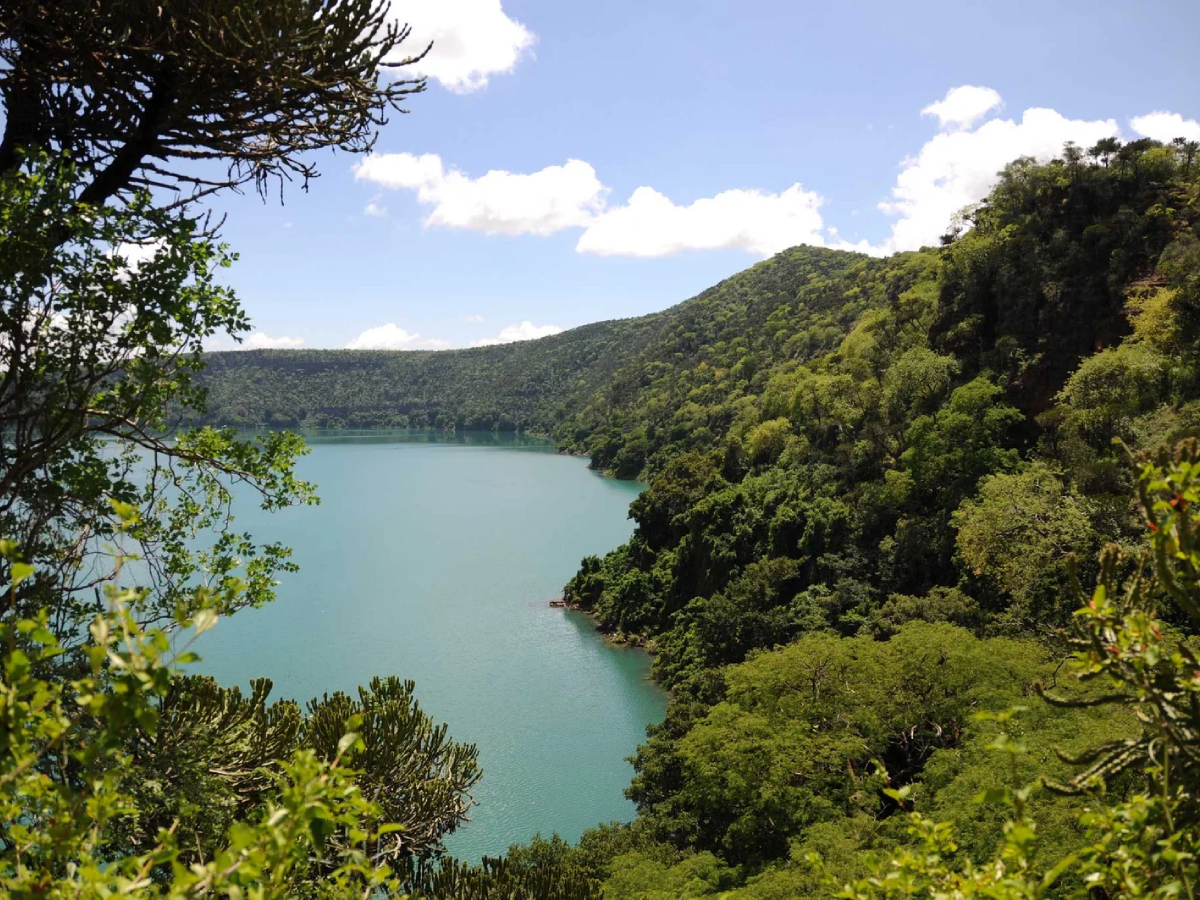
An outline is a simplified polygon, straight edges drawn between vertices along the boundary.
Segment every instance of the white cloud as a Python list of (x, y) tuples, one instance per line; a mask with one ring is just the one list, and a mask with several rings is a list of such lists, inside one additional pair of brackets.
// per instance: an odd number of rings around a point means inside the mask
[(406, 350), (423, 349), (444, 349), (450, 346), (450, 342), (439, 339), (422, 339), (419, 333), (411, 333), (393, 323), (389, 323), (367, 329), (346, 344), (346, 349)]
[(991, 111), (1000, 107), (1002, 103), (1001, 95), (993, 89), (979, 86), (964, 85), (951, 88), (943, 99), (930, 104), (921, 111), (922, 115), (936, 116), (941, 127), (954, 126), (968, 128), (984, 117)]
[(471, 343), (471, 347), (478, 347), (509, 343), (546, 337), (563, 332), (561, 327), (554, 325), (535, 326), (531, 321), (526, 320), (517, 325), (509, 325), (502, 329), (497, 337), (477, 340)]
[(388, 213), (386, 208), (379, 205), (373, 201), (368, 203), (364, 209), (364, 214), (371, 217), (386, 217)]
[(592, 166), (582, 161), (573, 159), (560, 166), (550, 166), (531, 174), (517, 174), (495, 169), (476, 179), (454, 169), (447, 169), (436, 154), (370, 154), (355, 167), (355, 178), (391, 188), (415, 189), (420, 203), (434, 207), (425, 221), (426, 226), (439, 226), (480, 231), (490, 234), (529, 234), (548, 235), (566, 228), (586, 225), (603, 207), (607, 189), (600, 183)]
[(142, 243), (123, 242), (117, 245), (110, 251), (110, 255), (121, 262), (125, 268), (132, 272), (136, 273), (142, 265), (155, 257), (165, 246), (165, 241), (160, 238)]
[(576, 159), (526, 175), (494, 170), (476, 179), (445, 165), (437, 154), (370, 154), (355, 167), (356, 178), (389, 188), (416, 190), (418, 201), (433, 208), (424, 221), (426, 227), (449, 227), (495, 234), (551, 234), (570, 228), (584, 228), (575, 249), (582, 253), (660, 258), (683, 250), (739, 248), (765, 257), (801, 242), (825, 246), (819, 196), (797, 184), (778, 194), (754, 190), (732, 189), (682, 207), (649, 186), (638, 187), (625, 205), (609, 208), (605, 202), (609, 192), (588, 163)]
[(483, 315), (475, 314), (470, 314), (463, 317), (467, 323), (480, 323), (486, 320)]
[(958, 211), (983, 199), (998, 181), (998, 172), (1017, 157), (1030, 156), (1044, 161), (1059, 156), (1068, 140), (1087, 148), (1103, 137), (1120, 135), (1118, 125), (1113, 119), (1092, 121), (1068, 119), (1052, 109), (1032, 108), (1024, 112), (1019, 123), (1010, 119), (992, 119), (975, 129), (939, 133), (923, 146), (917, 155), (904, 160), (890, 199), (878, 204), (881, 211), (901, 218), (893, 224), (891, 236), (879, 249), (883, 252), (914, 249), (936, 243)]
[(393, 62), (419, 54), (432, 42), (432, 49), (419, 63), (393, 70), (399, 77), (428, 76), (452, 91), (463, 93), (486, 87), (490, 75), (512, 71), (521, 59), (530, 53), (537, 38), (527, 27), (506, 15), (499, 0), (407, 0), (391, 5), (391, 19), (411, 25), (412, 33), (388, 60)]
[(1138, 134), (1167, 144), (1178, 136), (1191, 140), (1200, 140), (1200, 123), (1195, 120), (1185, 120), (1180, 114), (1167, 112), (1154, 112), (1131, 119), (1130, 125)]
[(800, 243), (822, 244), (822, 219), (818, 209), (822, 200), (815, 192), (805, 191), (799, 183), (778, 194), (765, 193), (757, 190), (729, 190), (681, 207), (653, 188), (644, 186), (634, 191), (626, 205), (607, 210), (586, 228), (577, 245), (577, 251), (602, 255), (624, 255), (640, 257), (662, 257), (684, 250), (738, 248), (764, 257)]
[[(824, 224), (821, 196), (797, 183), (779, 193), (750, 189), (731, 189), (681, 206), (651, 186), (639, 186), (624, 205), (608, 206), (609, 191), (589, 163), (575, 159), (528, 174), (495, 170), (475, 179), (445, 164), (437, 154), (370, 154), (355, 167), (355, 177), (387, 188), (415, 190), (418, 201), (431, 208), (425, 226), (474, 230), (492, 234), (551, 234), (571, 228), (583, 229), (575, 248), (580, 253), (662, 258), (685, 250), (740, 249), (764, 257), (801, 243), (882, 255), (937, 243), (958, 213), (987, 196), (1005, 165), (1025, 155), (1043, 161), (1058, 157), (1069, 140), (1086, 149), (1103, 137), (1120, 137), (1117, 121), (1070, 119), (1049, 108), (1029, 108), (1018, 118), (985, 118), (1003, 105), (1001, 96), (991, 88), (967, 85), (956, 87), (921, 112), (937, 118), (942, 128), (914, 155), (903, 160), (890, 196), (877, 207), (894, 218), (889, 238), (874, 247), (864, 240), (852, 244)], [(1164, 141), (1176, 136), (1200, 137), (1200, 123), (1169, 112), (1157, 112), (1132, 119), (1131, 126), (1141, 133)]]
[(253, 350), (270, 349), (297, 349), (305, 346), (305, 339), (301, 337), (290, 337), (286, 336), (274, 337), (260, 331), (253, 331), (240, 345), (241, 349)]

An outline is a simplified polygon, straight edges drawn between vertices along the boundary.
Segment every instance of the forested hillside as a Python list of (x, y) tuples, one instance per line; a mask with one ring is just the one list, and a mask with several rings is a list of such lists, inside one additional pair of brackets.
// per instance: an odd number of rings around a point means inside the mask
[(1196, 180), (1171, 148), (1129, 145), (1111, 164), (1015, 162), (973, 218), (973, 228), (941, 249), (852, 264), (830, 280), (808, 282), (768, 318), (781, 327), (743, 340), (708, 342), (690, 363), (656, 375), (655, 363), (642, 363), (643, 388), (630, 399), (617, 382), (566, 425), (572, 443), (611, 465), (632, 455), (646, 461), (652, 485), (632, 506), (639, 529), (630, 544), (603, 561), (589, 559), (568, 590), (569, 599), (595, 611), (605, 627), (656, 638), (659, 673), (669, 684), (819, 626), (852, 635), (866, 628), (882, 634), (912, 612), (1015, 635), (1065, 623), (1073, 607), (1063, 598), (1066, 555), (1090, 559), (1104, 542), (1131, 540), (1138, 525), (1127, 514), (1131, 475), (1113, 438), (1147, 449), (1192, 434), (1197, 426), (1194, 295), (1200, 251)]
[[(632, 403), (641, 394), (647, 373), (688, 370), (705, 358), (715, 344), (734, 353), (796, 323), (780, 318), (777, 311), (805, 285), (826, 279), (866, 259), (857, 255), (803, 247), (788, 251), (666, 311), (632, 319), (591, 324), (536, 341), (453, 351), (400, 351), (280, 350), (227, 352), (206, 354), (207, 422), (248, 427), (392, 427), (518, 430), (569, 437), (564, 425), (601, 396)], [(800, 312), (819, 321), (826, 331), (807, 336), (831, 350), (855, 312), (843, 296), (833, 293)], [(638, 475), (645, 461), (633, 454), (633, 444), (621, 459), (623, 476)], [(808, 354), (816, 348), (794, 344), (789, 351)]]
[[(1054, 752), (1137, 746), (1138, 721), (1072, 674), (1062, 635), (1099, 576), (1113, 593), (1150, 537), (1164, 534), (1155, 517), (1187, 515), (1190, 455), (1175, 470), (1143, 470), (1141, 507), (1134, 500), (1139, 474), (1130, 457), (1200, 434), (1200, 165), (1195, 144), (1104, 141), (1086, 152), (1071, 146), (1053, 163), (1012, 162), (994, 191), (940, 247), (880, 259), (805, 247), (784, 252), (661, 314), (593, 326), (527, 344), (434, 354), (273, 353), (220, 355), (210, 359), (211, 416), (235, 424), (409, 424), (541, 430), (611, 474), (650, 481), (630, 511), (638, 527), (629, 543), (603, 558), (586, 558), (565, 591), (567, 601), (594, 614), (601, 629), (654, 650), (656, 676), (673, 691), (672, 708), (635, 759), (636, 823), (591, 831), (576, 848), (544, 840), (512, 851), (513, 864), (547, 862), (604, 882), (605, 897), (826, 896), (870, 871), (871, 852), (897, 858), (923, 842), (945, 856), (945, 832), (922, 832), (901, 810), (958, 823), (957, 851), (972, 860), (1019, 853), (1024, 867), (1046, 866), (1095, 839), (1079, 797), (1016, 791), (1039, 777), (1061, 782), (1103, 774), (1115, 796), (1158, 783), (1131, 764), (1141, 749), (1085, 774)], [(1148, 580), (1127, 589), (1163, 619), (1152, 641), (1190, 642), (1199, 621), (1170, 582)], [(1110, 618), (1092, 660), (1126, 646)], [(1050, 705), (1032, 696), (1043, 682), (1084, 708)], [(1052, 882), (1062, 894), (1081, 887), (1082, 862)], [(890, 896), (886, 881), (856, 887), (860, 896)], [(1014, 815), (1031, 836), (1016, 851), (1012, 845)], [(1151, 651), (1138, 637), (1128, 659)], [(1167, 578), (1170, 556), (1159, 556), (1159, 578)], [(1175, 499), (1154, 505), (1169, 484)]]
[(207, 354), (204, 377), (208, 391), (208, 412), (202, 421), (244, 427), (398, 427), (547, 432), (568, 413), (572, 399), (590, 396), (657, 327), (657, 316), (594, 324), (536, 341), (464, 350), (430, 351), (261, 350)]
[[(821, 894), (869, 872), (869, 851), (891, 854), (918, 838), (900, 807), (958, 823), (960, 851), (984, 859), (1004, 845), (1003, 814), (971, 803), (982, 790), (1072, 775), (1050, 748), (1074, 752), (1133, 734), (1134, 725), (1119, 708), (1058, 709), (1037, 701), (1018, 727), (1024, 753), (1007, 771), (984, 748), (996, 740), (996, 724), (976, 717), (1028, 704), (1034, 683), (1058, 681), (1062, 638), (1081, 600), (1074, 583), (1095, 584), (1103, 545), (1142, 546), (1146, 517), (1131, 503), (1137, 473), (1128, 456), (1199, 434), (1200, 195), (1194, 146), (1142, 143), (1068, 152), (1051, 165), (1015, 161), (962, 234), (948, 236), (942, 247), (879, 261), (851, 258), (788, 292), (747, 302), (747, 332), (733, 337), (710, 319), (671, 366), (661, 350), (683, 336), (665, 331), (558, 432), (568, 446), (589, 451), (603, 468), (649, 474), (651, 487), (632, 504), (636, 535), (608, 557), (586, 559), (565, 592), (569, 601), (594, 613), (601, 627), (654, 649), (656, 675), (675, 692), (667, 718), (638, 752), (631, 794), (641, 813), (632, 828), (596, 832), (566, 856), (608, 878), (606, 897), (703, 896), (733, 889), (756, 898)], [(1021, 809), (1042, 832), (1051, 855), (1083, 846), (1086, 838), (1070, 799), (1043, 792)], [(1160, 599), (1162, 614), (1190, 634), (1197, 624)], [(752, 273), (787, 264), (776, 258)]]

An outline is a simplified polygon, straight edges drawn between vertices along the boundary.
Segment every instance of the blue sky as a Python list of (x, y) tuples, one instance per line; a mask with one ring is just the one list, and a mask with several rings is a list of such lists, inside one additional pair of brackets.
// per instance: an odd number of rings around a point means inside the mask
[(264, 204), (253, 193), (221, 199), (225, 237), (242, 257), (229, 276), (259, 331), (252, 345), (438, 347), (524, 336), (663, 309), (787, 246), (803, 242), (887, 252), (934, 242), (954, 210), (983, 196), (1004, 159), (1021, 154), (1050, 155), (1067, 139), (1090, 144), (1098, 135), (1200, 136), (1200, 56), (1194, 52), (1200, 5), (1192, 0), (1135, 3), (1063, 0), (940, 3), (623, 0), (395, 0), (392, 12), (414, 25), (413, 47), (433, 36), (436, 48), (422, 65), (430, 86), (383, 130), (372, 159), (330, 154), (315, 159), (323, 175), (306, 194), (294, 187)]

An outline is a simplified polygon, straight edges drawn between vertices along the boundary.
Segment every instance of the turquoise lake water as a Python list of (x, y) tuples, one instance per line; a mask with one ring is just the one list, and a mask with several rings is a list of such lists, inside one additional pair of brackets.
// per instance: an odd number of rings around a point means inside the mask
[(220, 622), (199, 644), (203, 668), (227, 684), (245, 685), (257, 675), (273, 678), (276, 697), (305, 700), (338, 689), (351, 692), (377, 674), (415, 679), (422, 708), (448, 725), (455, 740), (478, 743), (483, 774), (470, 822), (447, 840), (449, 851), (468, 860), (502, 852), (512, 843), (556, 832), (571, 841), (599, 821), (630, 820), (634, 807), (621, 793), (633, 773), (626, 759), (644, 738), (645, 725), (662, 720), (666, 696), (647, 679), (649, 660), (643, 652), (605, 643), (584, 616), (548, 607), (584, 556), (613, 550), (633, 533), (626, 512), (641, 486), (599, 477), (580, 459), (555, 454), (548, 443), (509, 436), (469, 435), (446, 438), (401, 432), (306, 435), (313, 452), (300, 463), (301, 476), (318, 484), (322, 505), (270, 514), (240, 506), (235, 528), (291, 546), (302, 572), (284, 576), (274, 603)]

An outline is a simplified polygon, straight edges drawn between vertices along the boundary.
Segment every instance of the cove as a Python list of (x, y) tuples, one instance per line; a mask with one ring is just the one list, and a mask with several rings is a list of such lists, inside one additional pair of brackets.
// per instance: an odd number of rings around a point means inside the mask
[(584, 616), (547, 606), (586, 554), (604, 554), (633, 533), (626, 510), (642, 486), (606, 479), (587, 469), (585, 460), (556, 454), (549, 442), (508, 435), (374, 431), (305, 434), (313, 452), (299, 463), (300, 476), (317, 484), (322, 505), (264, 514), (244, 498), (236, 504), (235, 529), (292, 547), (301, 572), (283, 576), (274, 603), (224, 619), (198, 643), (202, 669), (225, 683), (246, 686), (252, 677), (271, 677), (274, 697), (306, 700), (337, 689), (352, 693), (376, 674), (414, 679), (420, 704), (435, 720), (448, 723), (453, 739), (478, 743), (483, 772), (470, 822), (446, 840), (450, 853), (471, 861), (504, 852), (511, 843), (554, 832), (571, 841), (600, 821), (631, 820), (634, 806), (621, 793), (633, 774), (627, 759), (644, 738), (645, 726), (663, 717), (667, 698), (648, 678), (649, 658), (640, 651), (607, 644)]

